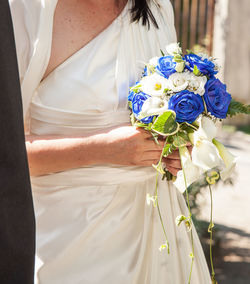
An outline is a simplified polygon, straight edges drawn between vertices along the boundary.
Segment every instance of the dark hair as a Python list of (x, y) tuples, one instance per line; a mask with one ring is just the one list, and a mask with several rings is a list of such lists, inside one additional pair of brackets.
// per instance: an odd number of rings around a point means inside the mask
[(158, 28), (158, 25), (156, 20), (152, 12), (149, 7), (149, 1), (154, 1), (152, 0), (129, 0), (127, 1), (132, 1), (132, 6), (131, 11), (132, 21), (135, 22), (139, 22), (141, 19), (143, 25), (147, 25), (149, 29), (150, 25), (150, 20), (154, 25), (154, 26)]

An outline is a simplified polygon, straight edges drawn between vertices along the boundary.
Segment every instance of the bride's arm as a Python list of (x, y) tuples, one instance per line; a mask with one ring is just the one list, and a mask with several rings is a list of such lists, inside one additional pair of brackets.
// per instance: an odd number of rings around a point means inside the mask
[[(149, 166), (158, 162), (163, 144), (158, 145), (151, 139), (151, 135), (145, 131), (131, 126), (123, 126), (104, 133), (86, 137), (38, 136), (31, 135), (26, 137), (26, 145), (28, 156), (30, 172), (31, 176), (37, 176), (67, 170), (84, 166), (99, 164), (109, 164), (130, 165)], [(177, 154), (173, 154), (167, 161), (167, 166), (175, 175), (180, 166), (179, 159)]]

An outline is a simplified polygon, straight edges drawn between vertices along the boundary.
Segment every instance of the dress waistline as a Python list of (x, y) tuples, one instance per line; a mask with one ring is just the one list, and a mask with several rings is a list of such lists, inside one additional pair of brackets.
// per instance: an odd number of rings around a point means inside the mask
[(129, 123), (130, 114), (129, 110), (121, 110), (109, 112), (95, 113), (84, 113), (74, 112), (53, 108), (38, 104), (33, 102), (31, 105), (30, 111), (31, 117), (37, 120), (44, 122), (50, 123), (55, 125), (59, 125), (63, 124), (69, 126), (78, 127), (84, 127), (84, 125), (88, 125), (88, 127), (94, 126), (98, 126), (102, 127), (121, 123)]
[(40, 188), (41, 187), (46, 190), (46, 187), (50, 191), (54, 189), (59, 189), (63, 187), (88, 186), (104, 186), (117, 185), (127, 183), (145, 181), (156, 177), (156, 171), (151, 167), (120, 166), (114, 166), (104, 166), (84, 167), (61, 172), (42, 176), (35, 177), (31, 177), (32, 187), (36, 188), (36, 187)]

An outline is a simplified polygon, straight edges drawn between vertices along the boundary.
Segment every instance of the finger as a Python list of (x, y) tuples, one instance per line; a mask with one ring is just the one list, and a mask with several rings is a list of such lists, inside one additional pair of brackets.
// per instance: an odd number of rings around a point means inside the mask
[(157, 159), (153, 160), (144, 160), (139, 163), (141, 166), (148, 166), (157, 165), (159, 161), (160, 160)]
[(171, 167), (168, 167), (167, 169), (169, 172), (175, 176), (177, 176), (177, 174), (179, 170)]
[(138, 132), (140, 132), (141, 135), (143, 135), (145, 139), (149, 139), (151, 136), (152, 138), (152, 134), (148, 131), (143, 128), (140, 128), (138, 127), (136, 128)]
[(174, 151), (166, 157), (170, 159), (175, 159), (179, 160), (180, 158), (179, 152), (180, 151), (176, 150)]
[(162, 141), (157, 141), (160, 143), (158, 144), (154, 141), (150, 140), (146, 140), (144, 145), (145, 149), (145, 150), (150, 151), (161, 151), (161, 153), (164, 146), (164, 142)]
[(181, 169), (182, 167), (181, 168), (181, 164), (180, 160), (176, 160), (172, 159), (172, 160), (167, 159), (163, 161), (166, 163), (166, 167), (170, 166), (171, 167), (178, 168), (176, 169)]
[(159, 161), (161, 155), (161, 151), (145, 151), (142, 156), (141, 160), (143, 161), (150, 160), (155, 160), (153, 161), (157, 160)]
[(190, 155), (192, 154), (192, 152), (193, 146), (189, 146), (187, 147)]

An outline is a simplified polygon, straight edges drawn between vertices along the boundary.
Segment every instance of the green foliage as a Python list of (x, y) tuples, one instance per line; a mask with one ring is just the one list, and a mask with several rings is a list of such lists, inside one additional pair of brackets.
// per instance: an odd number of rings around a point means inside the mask
[(170, 172), (165, 169), (165, 172), (162, 177), (162, 180), (166, 179), (168, 181), (172, 181), (174, 177)]
[[(154, 65), (148, 64), (146, 65), (147, 71), (150, 75), (151, 74), (155, 73), (155, 69)], [(141, 85), (140, 86), (141, 88)]]
[(183, 59), (181, 55), (177, 54), (175, 54), (174, 57), (173, 61), (177, 63), (179, 63), (183, 62)]
[(165, 174), (165, 170), (163, 168), (162, 163), (160, 160), (157, 165), (152, 164), (153, 168), (161, 174), (164, 175)]
[(161, 55), (164, 56), (165, 56), (164, 51), (163, 53), (162, 49), (160, 49)]
[(193, 73), (197, 76), (200, 76), (201, 74), (201, 73), (198, 68), (197, 65), (194, 65)]
[[(158, 134), (151, 131), (151, 129), (150, 127), (150, 132), (156, 144), (159, 145), (158, 136)], [(146, 128), (145, 128), (146, 130), (148, 129)]]
[(177, 226), (180, 226), (181, 223), (187, 219), (187, 217), (183, 215), (178, 215), (180, 216), (177, 216), (175, 221)]
[(133, 113), (131, 113), (130, 118), (131, 124), (134, 125), (135, 125), (136, 121), (136, 119)]
[(187, 133), (183, 131), (179, 131), (174, 137), (173, 144), (176, 148), (182, 147), (188, 145), (186, 144), (190, 141)]
[(246, 114), (250, 115), (250, 105), (246, 105), (233, 99), (232, 99), (228, 109), (227, 116), (229, 116), (231, 117), (238, 114)]
[(136, 121), (133, 125), (140, 128), (143, 128), (150, 131), (150, 126), (139, 121)]
[(138, 84), (134, 86), (129, 89), (131, 90), (135, 93), (138, 93), (140, 91), (141, 85), (142, 84)]
[(211, 169), (204, 173), (194, 182), (190, 185), (189, 184), (188, 191), (189, 193), (193, 191), (200, 191), (200, 189), (208, 186), (209, 184), (207, 178), (209, 176), (215, 176), (215, 173), (218, 174), (218, 178), (216, 178), (216, 182), (218, 182), (220, 180), (219, 169), (215, 167), (216, 168)]
[(167, 143), (164, 148), (163, 151), (163, 157), (165, 157), (165, 158), (169, 155), (175, 150), (176, 150), (176, 147), (171, 143)]
[(175, 134), (179, 129), (179, 125), (175, 120), (175, 113), (172, 111), (168, 111), (162, 114), (163, 115), (158, 116), (154, 123), (151, 130), (163, 136), (166, 136)]
[(197, 130), (198, 130), (198, 126), (193, 125), (195, 124), (190, 124), (186, 122), (184, 122), (180, 124), (180, 129), (188, 133), (192, 133)]

